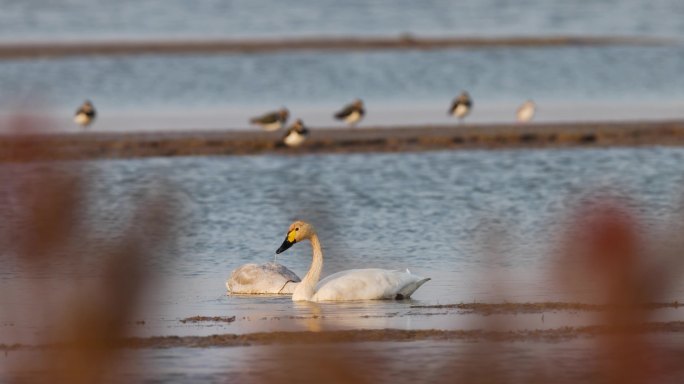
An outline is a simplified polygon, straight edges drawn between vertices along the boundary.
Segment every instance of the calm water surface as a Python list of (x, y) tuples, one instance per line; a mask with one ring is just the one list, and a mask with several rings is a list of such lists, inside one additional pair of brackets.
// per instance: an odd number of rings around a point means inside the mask
[[(42, 274), (29, 276), (22, 266), (0, 257), (0, 343), (31, 342), (48, 334), (32, 286), (50, 290), (51, 296), (83, 291), (100, 281), (97, 244), (116, 239), (132, 214), (132, 207), (150, 194), (161, 193), (169, 209), (179, 208), (173, 243), (159, 257), (147, 260), (159, 277), (135, 316), (146, 323), (132, 326), (131, 335), (200, 335), (288, 330), (321, 330), (371, 328), (479, 329), (484, 319), (453, 310), (419, 309), (411, 306), (463, 302), (578, 300), (593, 296), (591, 281), (577, 289), (559, 285), (554, 276), (553, 247), (578, 203), (604, 193), (621, 198), (639, 217), (645, 234), (662, 234), (681, 213), (684, 149), (677, 148), (463, 151), (425, 153), (181, 158), (0, 166), (0, 213), (13, 211), (21, 182), (55, 172), (85, 172), (92, 182), (87, 196), (85, 228), (92, 229), (96, 242), (79, 267), (58, 261)], [(105, 57), (0, 61), (0, 127), (7, 112), (20, 105), (35, 114), (52, 116), (51, 130), (75, 130), (70, 120), (77, 104), (90, 97), (98, 108), (97, 130), (243, 128), (248, 116), (283, 105), (312, 125), (331, 126), (330, 112), (356, 96), (367, 100), (369, 125), (445, 123), (448, 103), (462, 89), (468, 89), (476, 101), (472, 122), (511, 121), (516, 105), (533, 97), (539, 106), (538, 120), (684, 118), (684, 49), (676, 43), (670, 46), (514, 48), (429, 51), (321, 53), (309, 52), (248, 55)], [(247, 38), (301, 36), (384, 35), (493, 36), (610, 35), (684, 39), (684, 3), (678, 0), (514, 1), (297, 1), (94, 1), (0, 0), (0, 42), (104, 39)], [(324, 275), (348, 268), (376, 267), (405, 269), (432, 278), (410, 301), (333, 304), (294, 304), (286, 297), (227, 297), (224, 284), (232, 269), (244, 263), (271, 261), (289, 223), (298, 217), (317, 226), (326, 257)], [(279, 369), (272, 350), (262, 347), (144, 350), (121, 377), (168, 382), (245, 380)], [(380, 355), (396, 379), (421, 381), (406, 360), (436, 372), (447, 356), (464, 357), (470, 346), (416, 341), (412, 343), (361, 343), (348, 350), (329, 347), (332, 357)], [(586, 340), (559, 344), (497, 345), (513, 374), (544, 364), (564, 368), (571, 383), (595, 359)], [(547, 313), (544, 321), (536, 314), (492, 317), (512, 330), (595, 324), (592, 314)], [(302, 276), (310, 263), (309, 244), (299, 244), (277, 259)], [(233, 324), (181, 324), (178, 319), (197, 315), (237, 317)], [(0, 361), (0, 373), (20, 359), (36, 359), (34, 351), (12, 353)], [(654, 312), (654, 321), (681, 320), (681, 308)], [(684, 286), (678, 284), (661, 299), (683, 301)], [(11, 239), (4, 239), (3, 255), (13, 252)], [(1, 220), (0, 234), (17, 223)], [(496, 253), (484, 246), (496, 237)], [(659, 342), (666, 347), (680, 340)]]
[[(117, 370), (116, 375), (103, 381), (109, 383), (126, 382), (174, 383), (202, 382), (206, 383), (269, 382), (275, 377), (284, 380), (300, 376), (299, 382), (310, 383), (311, 361), (327, 363), (334, 370), (326, 372), (335, 377), (362, 377), (370, 382), (412, 383), (421, 382), (450, 382), (455, 377), (470, 381), (476, 378), (504, 377), (510, 382), (529, 382), (530, 377), (553, 377), (554, 383), (602, 382), (615, 359), (598, 348), (596, 339), (580, 339), (556, 343), (523, 342), (519, 343), (497, 343), (458, 341), (445, 342), (433, 341), (338, 344), (328, 345), (253, 346), (226, 348), (184, 348), (132, 351)], [(658, 357), (657, 368), (640, 374), (659, 383), (680, 384), (684, 375), (679, 358), (682, 337), (653, 337), (659, 346), (650, 350)], [(41, 357), (52, 359), (51, 352), (44, 352), (45, 357), (31, 351), (10, 352), (3, 360), (16, 365), (8, 372), (19, 373), (18, 378), (30, 381), (31, 373), (16, 368), (20, 363)], [(335, 370), (353, 368), (352, 373), (342, 374)]]
[[(94, 100), (101, 111), (97, 126), (118, 117), (117, 110), (143, 110), (169, 113), (173, 105), (186, 113), (203, 108), (207, 114), (230, 111), (237, 119), (224, 121), (222, 125), (244, 127), (249, 114), (264, 108), (276, 108), (284, 104), (308, 122), (332, 124), (331, 112), (355, 97), (363, 97), (368, 107), (368, 118), (377, 124), (399, 123), (408, 117), (393, 118), (391, 113), (376, 113), (379, 108), (394, 106), (394, 113), (406, 108), (421, 115), (423, 122), (446, 122), (449, 102), (460, 89), (468, 89), (476, 102), (473, 119), (486, 120), (496, 118), (487, 112), (487, 106), (510, 102), (513, 111), (521, 99), (532, 98), (538, 102), (541, 114), (549, 111), (548, 105), (561, 104), (571, 111), (573, 103), (606, 101), (632, 103), (645, 110), (654, 104), (684, 103), (684, 80), (678, 75), (684, 71), (684, 49), (680, 47), (568, 47), (564, 48), (508, 48), (465, 50), (357, 53), (287, 53), (254, 55), (72, 58), (68, 59), (0, 61), (0, 98), (7, 107), (36, 99), (58, 110), (79, 104), (86, 95)], [(578, 120), (586, 119), (584, 109), (574, 109), (573, 117)], [(326, 110), (324, 120), (308, 112), (317, 108)], [(188, 124), (187, 128), (202, 128), (199, 120)]]
[[(75, 129), (71, 119), (74, 109), (86, 98), (93, 100), (98, 110), (98, 130), (201, 129), (245, 128), (249, 116), (286, 105), (295, 116), (319, 127), (334, 124), (331, 113), (357, 96), (366, 100), (369, 112), (365, 124), (445, 123), (450, 100), (463, 89), (469, 90), (476, 102), (470, 121), (512, 121), (516, 107), (529, 98), (539, 104), (539, 120), (684, 118), (684, 86), (681, 74), (684, 69), (684, 51), (680, 42), (669, 46), (514, 48), (496, 48), (441, 51), (313, 52), (243, 55), (220, 55), (91, 57), (0, 61), (0, 130), (3, 113), (22, 105), (33, 113), (55, 116), (50, 129)], [(198, 4), (182, 1), (70, 1), (48, 4), (42, 1), (0, 0), (0, 40), (126, 39), (149, 38), (228, 38), (300, 35), (393, 35), (404, 33), (468, 36), (515, 35), (547, 36), (555, 34), (653, 36), (684, 39), (683, 4), (677, 0), (607, 0), (583, 2), (532, 0), (509, 2), (491, 0), (476, 2), (434, 0), (428, 2), (332, 1), (285, 3), (269, 0), (251, 2), (207, 1)], [(599, 105), (606, 102), (618, 104), (618, 108), (607, 109)]]
[(341, 2), (330, 0), (308, 0), (284, 3), (276, 0), (241, 1), (231, 0), (212, 0), (193, 3), (181, 0), (128, 0), (113, 2), (102, 0), (71, 0), (55, 3), (38, 0), (1, 0), (0, 5), (0, 39), (67, 39), (171, 37), (231, 37), (319, 35), (356, 35), (360, 34), (394, 35), (406, 32), (435, 35), (546, 35), (550, 34), (684, 36), (684, 23), (680, 16), (684, 11), (684, 5), (678, 0), (599, 0), (592, 1), (530, 0), (509, 1), (487, 0), (475, 2), (460, 0), (454, 1), (446, 0), (408, 1), (356, 0)]
[[(581, 200), (594, 198), (599, 190), (623, 198), (642, 220), (646, 236), (671, 227), (671, 218), (679, 214), (684, 174), (678, 166), (684, 158), (683, 148), (645, 148), (641, 149), (463, 151), (425, 153), (185, 158), (87, 162), (78, 164), (93, 180), (88, 197), (88, 224), (102, 241), (117, 237), (130, 214), (130, 207), (152, 192), (162, 190), (168, 204), (181, 205), (181, 219), (175, 230), (177, 244), (156, 259), (148, 260), (163, 280), (147, 298), (139, 316), (149, 324), (134, 331), (141, 334), (182, 334), (255, 331), (267, 329), (352, 328), (356, 327), (451, 328), (438, 318), (418, 321), (411, 313), (410, 305), (486, 301), (534, 301), (583, 299), (592, 293), (590, 284), (580, 291), (555, 285), (552, 273), (554, 244), (566, 227), (568, 216)], [(325, 252), (324, 276), (343, 269), (370, 267), (409, 269), (414, 273), (433, 278), (408, 302), (296, 305), (286, 298), (226, 297), (224, 282), (232, 269), (246, 262), (270, 262), (291, 221), (297, 217), (316, 224)], [(92, 275), (100, 260), (88, 256), (77, 273), (70, 265), (57, 265), (36, 278), (55, 283), (66, 280), (72, 288), (84, 287), (98, 278)], [(310, 248), (306, 242), (281, 255), (279, 260), (303, 277), (310, 263)], [(41, 176), (54, 167), (43, 165), (1, 165), (3, 178), (17, 180)], [(191, 326), (178, 323), (180, 318), (197, 315), (237, 315), (240, 320), (228, 325)], [(1, 283), (7, 290), (28, 282), (22, 267), (5, 261), (0, 269)], [(2, 189), (1, 209), (11, 210), (15, 192), (7, 183)], [(31, 307), (30, 292), (18, 290), (11, 301), (22, 307)], [(485, 243), (494, 236), (502, 245), (495, 258), (489, 257)], [(677, 286), (662, 299), (681, 300), (684, 290)], [(324, 316), (332, 321), (314, 324), (295, 317)], [(22, 323), (4, 311), (1, 320)], [(56, 167), (67, 173), (76, 163)], [(3, 329), (17, 337), (18, 328)]]

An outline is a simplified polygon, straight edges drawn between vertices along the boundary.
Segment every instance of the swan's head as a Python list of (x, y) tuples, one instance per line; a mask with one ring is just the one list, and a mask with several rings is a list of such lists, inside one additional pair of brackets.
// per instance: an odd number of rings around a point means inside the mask
[(276, 251), (276, 254), (279, 254), (290, 248), (294, 244), (310, 237), (313, 233), (313, 227), (309, 224), (305, 222), (301, 221), (296, 221), (291, 224), (289, 228), (285, 239), (281, 245)]

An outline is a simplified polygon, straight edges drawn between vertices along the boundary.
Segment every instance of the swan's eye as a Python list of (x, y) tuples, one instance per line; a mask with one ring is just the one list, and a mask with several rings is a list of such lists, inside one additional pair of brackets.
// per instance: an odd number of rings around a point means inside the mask
[(295, 231), (298, 231), (299, 229), (300, 228), (295, 228)]

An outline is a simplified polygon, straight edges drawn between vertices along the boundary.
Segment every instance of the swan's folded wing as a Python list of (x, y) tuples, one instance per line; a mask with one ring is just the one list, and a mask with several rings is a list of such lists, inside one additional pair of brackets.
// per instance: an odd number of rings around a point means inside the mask
[[(358, 269), (344, 271), (331, 275), (320, 281), (316, 288), (315, 300), (321, 301), (360, 300), (387, 299), (395, 299), (400, 294), (404, 297), (408, 297), (405, 290), (423, 278), (400, 271), (379, 269)], [(408, 295), (418, 288), (414, 287)]]

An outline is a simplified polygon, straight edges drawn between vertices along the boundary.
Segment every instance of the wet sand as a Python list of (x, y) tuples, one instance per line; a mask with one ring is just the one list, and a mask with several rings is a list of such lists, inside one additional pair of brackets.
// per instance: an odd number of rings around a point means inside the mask
[(266, 40), (249, 39), (243, 40), (179, 40), (93, 41), (4, 43), (0, 44), (0, 59), (48, 58), (90, 55), (134, 55), (149, 54), (153, 55), (172, 54), (237, 54), (268, 53), (288, 51), (314, 51), (403, 50), (420, 50), (499, 47), (541, 47), (574, 46), (637, 45), (664, 45), (677, 44), (676, 39), (604, 36), (488, 37), (419, 37), (406, 34), (394, 37), (316, 37)]
[(500, 331), (490, 330), (404, 330), (392, 329), (370, 330), (352, 330), (313, 332), (309, 331), (297, 332), (264, 332), (238, 335), (232, 334), (205, 336), (133, 338), (123, 340), (119, 346), (133, 348), (152, 348), (234, 346), (280, 344), (289, 344), (296, 343), (303, 344), (324, 343), (359, 342), (418, 341), (422, 340), (443, 341), (459, 340), (506, 341), (544, 341), (549, 342), (569, 340), (580, 337), (587, 337), (617, 334), (680, 333), (684, 333), (684, 322), (675, 321), (673, 322), (657, 322), (618, 327), (601, 325), (581, 327), (564, 327), (555, 329), (541, 330)]
[[(470, 313), (482, 315), (501, 314), (511, 314), (542, 313), (548, 311), (587, 311), (591, 312), (606, 311), (620, 309), (614, 306), (594, 304), (578, 303), (552, 302), (543, 302), (541, 303), (467, 303), (436, 305), (412, 305), (411, 308), (424, 309), (458, 309)], [(667, 303), (647, 303), (638, 307), (638, 309), (645, 310), (653, 310), (665, 308), (679, 308), (681, 305), (678, 301)]]
[(224, 155), (338, 153), (379, 152), (409, 152), (434, 150), (578, 147), (655, 146), (684, 146), (684, 120), (669, 121), (554, 123), (508, 124), (420, 125), (395, 127), (345, 128), (321, 128), (311, 127), (311, 135), (303, 145), (297, 148), (289, 148), (282, 144), (282, 132), (236, 131), (130, 132), (87, 132), (13, 135), (7, 134), (0, 135), (0, 162), (18, 162), (34, 160), (79, 160), (84, 159)]
[(217, 316), (211, 316), (213, 317), (205, 316), (194, 316), (179, 320), (182, 324), (189, 323), (215, 322), (230, 323), (236, 321), (236, 316), (225, 317)]
[[(118, 348), (176, 348), (233, 347), (255, 345), (307, 344), (352, 342), (453, 341), (538, 342), (558, 342), (581, 338), (618, 335), (684, 334), (684, 324), (678, 311), (667, 316), (658, 315), (659, 310), (668, 309), (677, 311), (681, 306), (678, 301), (645, 303), (637, 306), (616, 306), (575, 302), (489, 303), (466, 303), (439, 305), (411, 305), (404, 314), (383, 312), (373, 316), (361, 315), (359, 319), (374, 317), (390, 318), (407, 316), (416, 318), (411, 323), (417, 321), (424, 322), (434, 315), (442, 316), (450, 323), (457, 324), (461, 321), (461, 326), (447, 327), (436, 325), (421, 328), (415, 324), (410, 328), (396, 327), (396, 323), (387, 322), (381, 327), (375, 327), (370, 323), (358, 323), (352, 327), (337, 326), (335, 316), (329, 317), (318, 311), (310, 315), (295, 316), (297, 320), (303, 320), (308, 325), (306, 330), (283, 328), (282, 322), (292, 321), (293, 316), (281, 315), (259, 319), (233, 316), (194, 316), (175, 320), (183, 325), (192, 326), (193, 332), (159, 334), (154, 331), (139, 335), (129, 333), (125, 337), (108, 339), (107, 343)], [(34, 342), (0, 343), (0, 351), (70, 347), (57, 339), (50, 342), (43, 341)], [(609, 313), (640, 313), (650, 320), (633, 320), (617, 323), (604, 323)], [(267, 321), (270, 331), (263, 331), (265, 323), (247, 332), (243, 332), (229, 324), (253, 320)], [(603, 312), (587, 324), (577, 314)], [(130, 327), (146, 327), (146, 321), (138, 321)], [(471, 324), (466, 326), (463, 321), (467, 316)], [(435, 309), (447, 310), (439, 313), (429, 312)], [(205, 327), (213, 333), (205, 333), (200, 327)], [(531, 313), (539, 322), (530, 320)], [(543, 323), (545, 314), (548, 324)], [(170, 327), (167, 320), (163, 326)], [(517, 320), (524, 320), (516, 325)]]

